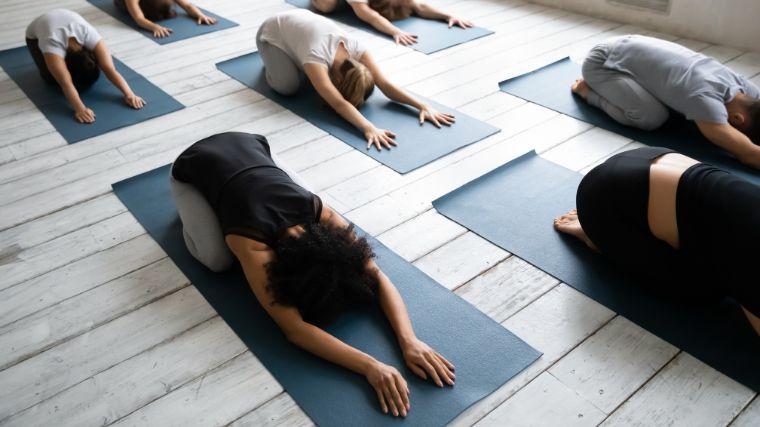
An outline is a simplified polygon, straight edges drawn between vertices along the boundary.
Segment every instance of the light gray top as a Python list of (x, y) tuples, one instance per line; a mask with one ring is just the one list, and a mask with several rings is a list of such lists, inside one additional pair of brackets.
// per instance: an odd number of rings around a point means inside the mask
[(343, 43), (351, 58), (359, 60), (366, 50), (358, 41), (350, 37), (331, 20), (305, 9), (294, 9), (269, 18), (262, 24), (261, 39), (283, 50), (302, 70), (304, 64), (311, 63), (319, 64), (329, 68), (333, 62), (339, 43)]
[(93, 50), (100, 41), (101, 37), (94, 27), (78, 14), (67, 9), (53, 9), (38, 17), (29, 24), (26, 30), (26, 38), (38, 40), (38, 46), (42, 52), (65, 57), (69, 39), (71, 37), (88, 50)]
[(627, 73), (656, 98), (671, 108), (683, 114), (690, 120), (724, 124), (728, 124), (728, 114), (724, 104), (731, 102), (739, 91), (753, 98), (760, 98), (760, 89), (753, 83), (716, 60), (677, 44), (659, 39), (635, 35), (628, 35), (607, 41), (610, 51), (604, 67)]

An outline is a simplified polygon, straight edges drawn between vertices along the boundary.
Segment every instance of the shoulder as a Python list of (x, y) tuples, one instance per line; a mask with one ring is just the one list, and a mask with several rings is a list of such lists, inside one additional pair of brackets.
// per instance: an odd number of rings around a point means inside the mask
[(258, 259), (263, 261), (267, 261), (273, 259), (273, 251), (267, 244), (247, 237), (233, 234), (229, 234), (225, 236), (225, 241), (232, 252), (235, 254), (238, 259)]

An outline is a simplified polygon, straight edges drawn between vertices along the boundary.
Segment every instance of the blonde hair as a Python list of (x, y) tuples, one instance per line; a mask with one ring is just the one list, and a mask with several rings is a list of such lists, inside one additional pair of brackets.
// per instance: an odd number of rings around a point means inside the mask
[(398, 20), (408, 18), (413, 13), (412, 1), (408, 0), (370, 0), (369, 5), (371, 8), (390, 21)]
[(357, 108), (361, 106), (368, 97), (372, 94), (375, 85), (373, 76), (369, 69), (359, 62), (352, 58), (347, 58), (341, 66), (340, 71), (342, 78), (340, 82), (336, 86), (345, 99)]

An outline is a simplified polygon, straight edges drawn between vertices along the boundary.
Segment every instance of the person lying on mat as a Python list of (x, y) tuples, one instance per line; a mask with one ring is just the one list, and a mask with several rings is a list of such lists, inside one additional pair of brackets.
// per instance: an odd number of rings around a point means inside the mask
[(579, 184), (576, 197), (577, 208), (554, 220), (554, 227), (559, 231), (576, 237), (624, 268), (643, 275), (653, 290), (670, 294), (682, 300), (686, 297), (698, 300), (719, 300), (727, 296), (738, 302), (755, 330), (760, 334), (760, 286), (751, 278), (756, 277), (757, 246), (760, 239), (760, 187), (724, 171), (664, 148), (646, 147), (618, 154), (591, 170)]
[(256, 37), (257, 48), (264, 64), (266, 81), (273, 90), (283, 95), (295, 95), (300, 86), (303, 72), (325, 102), (341, 116), (361, 131), (368, 142), (367, 148), (374, 146), (379, 150), (396, 145), (393, 131), (377, 128), (357, 110), (373, 92), (375, 85), (391, 100), (419, 109), (419, 120), (421, 125), (426, 120), (432, 122), (436, 127), (453, 125), (455, 119), (453, 115), (438, 112), (397, 87), (385, 77), (369, 52), (357, 41), (341, 30), (333, 21), (304, 9), (296, 9), (278, 14), (265, 20), (260, 27)]
[(83, 90), (93, 85), (98, 80), (101, 68), (106, 76), (122, 93), (126, 104), (135, 109), (140, 109), (146, 104), (144, 100), (133, 93), (126, 81), (116, 69), (107, 46), (97, 31), (77, 13), (64, 9), (54, 9), (43, 14), (31, 22), (26, 30), (26, 45), (43, 79), (49, 83), (59, 85), (69, 103), (74, 110), (74, 117), (81, 123), (94, 123), (96, 114), (82, 102), (78, 90)]
[[(407, 18), (414, 14), (422, 18), (446, 21), (450, 28), (455, 25), (465, 29), (474, 26), (470, 21), (460, 19), (439, 10), (431, 5), (415, 0), (345, 0), (352, 9), (356, 16), (377, 30), (392, 37), (397, 44), (410, 45), (416, 43), (418, 36), (404, 31), (398, 28), (390, 22)], [(310, 4), (317, 10), (323, 13), (333, 12), (342, 0), (312, 0)]]
[(113, 0), (119, 10), (130, 15), (139, 27), (152, 32), (153, 36), (157, 38), (167, 37), (172, 33), (172, 29), (158, 24), (154, 21), (160, 21), (176, 17), (175, 3), (184, 9), (188, 15), (197, 20), (198, 24), (212, 25), (217, 23), (217, 19), (207, 16), (198, 8), (187, 0)]
[(590, 104), (601, 109), (619, 123), (647, 130), (655, 130), (667, 121), (670, 108), (692, 120), (707, 139), (733, 154), (740, 161), (754, 168), (760, 168), (760, 124), (760, 89), (754, 84), (714, 59), (671, 42), (643, 36), (629, 35), (610, 39), (594, 47), (585, 58), (582, 69), (583, 78), (574, 83), (570, 89)]
[(379, 303), (395, 333), (406, 364), (415, 374), (425, 379), (429, 378), (439, 387), (455, 384), (454, 366), (441, 355), (416, 337), (404, 303), (397, 289), (375, 263), (372, 249), (364, 237), (357, 237), (352, 226), (317, 196), (300, 185), (298, 176), (288, 172), (271, 153), (265, 136), (231, 132), (211, 136), (192, 145), (177, 158), (172, 168), (172, 189), (189, 251), (205, 265), (216, 272), (229, 268), (233, 258), (229, 251), (237, 258), (256, 298), (292, 343), (320, 357), (363, 375), (375, 390), (383, 412), (405, 416), (410, 407), (407, 383), (398, 370), (335, 338), (321, 328), (341, 312)]

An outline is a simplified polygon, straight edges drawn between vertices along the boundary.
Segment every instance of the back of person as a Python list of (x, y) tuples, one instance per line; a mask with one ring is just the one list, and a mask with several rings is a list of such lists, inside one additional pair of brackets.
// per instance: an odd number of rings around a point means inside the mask
[(39, 49), (44, 53), (55, 54), (65, 58), (69, 39), (72, 37), (87, 50), (94, 50), (101, 38), (97, 31), (77, 13), (64, 9), (53, 9), (43, 14), (31, 22), (26, 30), (26, 38), (37, 40)]
[(296, 9), (272, 16), (262, 24), (260, 36), (261, 40), (265, 41), (281, 49), (302, 69), (305, 63), (315, 63), (330, 66), (334, 58), (338, 43), (342, 41), (353, 59), (359, 59), (364, 51), (358, 42), (350, 37), (331, 20), (304, 9)]
[(677, 44), (654, 38), (635, 35), (616, 38), (609, 43), (610, 51), (604, 66), (630, 75), (643, 87), (664, 104), (685, 115), (687, 119), (715, 123), (727, 123), (728, 115), (724, 106), (740, 91), (753, 98), (760, 98), (760, 90), (753, 84), (716, 60)]

